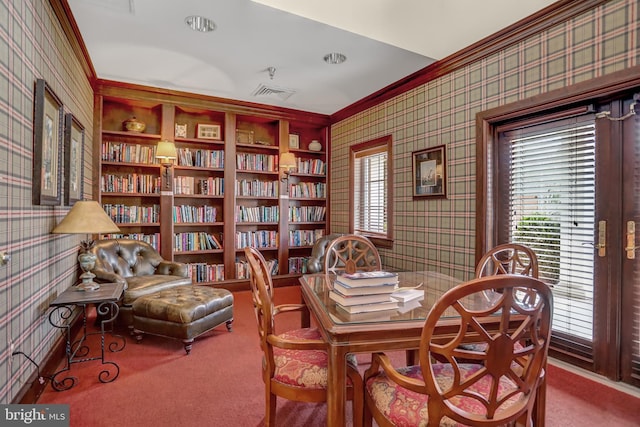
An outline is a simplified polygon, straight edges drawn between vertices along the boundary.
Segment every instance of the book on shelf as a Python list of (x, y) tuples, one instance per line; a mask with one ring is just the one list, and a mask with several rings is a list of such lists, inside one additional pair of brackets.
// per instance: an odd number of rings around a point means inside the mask
[(410, 288), (408, 289), (398, 288), (390, 295), (392, 299), (394, 299), (400, 302), (405, 302), (418, 299), (424, 298), (424, 289), (418, 289)]
[(329, 298), (342, 306), (349, 306), (365, 304), (391, 302), (390, 294), (373, 294), (350, 296), (346, 296), (342, 295), (334, 290), (330, 290), (329, 293)]
[(366, 286), (358, 286), (356, 287), (345, 284), (336, 280), (333, 284), (334, 290), (345, 296), (367, 295), (374, 294), (389, 294), (393, 292), (397, 289), (397, 283), (385, 283), (380, 285)]
[(398, 274), (384, 271), (370, 271), (368, 272), (358, 272), (349, 274), (347, 273), (337, 276), (336, 280), (342, 283), (353, 287), (366, 286), (371, 286), (385, 284), (394, 284), (398, 283)]
[(346, 306), (344, 306), (338, 303), (337, 305), (338, 309), (343, 310), (348, 313), (352, 314), (378, 311), (393, 310), (397, 310), (400, 304), (396, 301), (388, 301), (386, 302), (382, 302), (366, 304), (361, 304)]

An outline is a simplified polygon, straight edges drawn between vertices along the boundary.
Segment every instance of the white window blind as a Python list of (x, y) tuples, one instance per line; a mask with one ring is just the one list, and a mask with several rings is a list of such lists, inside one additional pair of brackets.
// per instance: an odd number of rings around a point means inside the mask
[(354, 232), (361, 233), (387, 235), (387, 181), (387, 155), (386, 145), (359, 151), (354, 154)]
[(510, 165), (509, 172), (501, 178), (509, 180), (501, 187), (509, 189), (501, 196), (508, 207), (508, 232), (510, 241), (530, 246), (536, 253), (539, 263), (541, 279), (553, 286), (554, 302), (553, 331), (578, 337), (591, 341), (593, 337), (594, 265), (595, 205), (595, 124), (592, 115), (504, 132), (501, 136), (501, 142), (507, 142)]

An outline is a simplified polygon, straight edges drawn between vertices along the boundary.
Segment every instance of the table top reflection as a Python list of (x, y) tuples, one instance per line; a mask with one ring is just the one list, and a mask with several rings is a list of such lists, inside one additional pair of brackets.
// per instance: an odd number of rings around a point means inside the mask
[[(418, 287), (424, 292), (424, 297), (401, 303), (397, 309), (351, 314), (341, 309), (334, 301), (329, 298), (329, 292), (333, 287), (333, 283), (336, 279), (336, 274), (312, 274), (302, 276), (300, 281), (307, 297), (312, 298), (315, 306), (321, 306), (334, 324), (339, 325), (352, 325), (364, 323), (397, 322), (414, 322), (419, 321), (424, 322), (431, 307), (444, 293), (462, 282), (461, 280), (439, 273), (431, 271), (413, 271), (411, 272), (398, 272), (399, 280), (398, 289)], [(487, 302), (478, 301), (479, 307)], [(457, 313), (451, 313), (453, 317)]]

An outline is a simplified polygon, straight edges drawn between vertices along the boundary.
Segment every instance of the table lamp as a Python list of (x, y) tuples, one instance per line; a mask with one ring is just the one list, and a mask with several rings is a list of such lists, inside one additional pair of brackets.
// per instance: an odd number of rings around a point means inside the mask
[(289, 176), (297, 167), (297, 163), (294, 153), (286, 152), (281, 154), (280, 158), (279, 167), (283, 172), (284, 177), (282, 179), (283, 182), (287, 181)]
[(170, 183), (170, 179), (169, 168), (173, 165), (173, 160), (177, 159), (177, 151), (174, 142), (168, 141), (159, 141), (156, 148), (156, 152), (155, 156), (159, 161), (160, 159), (160, 163), (164, 168), (165, 186), (166, 190), (171, 188)]
[[(57, 234), (96, 234), (120, 232), (119, 228), (106, 213), (97, 201), (85, 200), (87, 201), (77, 201), (59, 224), (53, 229), (52, 233)], [(80, 275), (81, 283), (77, 286), (79, 290), (92, 291), (99, 289), (100, 285), (92, 280), (96, 275), (90, 272), (95, 266), (96, 256), (89, 251), (94, 244), (94, 240), (89, 239), (82, 241), (78, 261), (83, 271), (84, 272)]]

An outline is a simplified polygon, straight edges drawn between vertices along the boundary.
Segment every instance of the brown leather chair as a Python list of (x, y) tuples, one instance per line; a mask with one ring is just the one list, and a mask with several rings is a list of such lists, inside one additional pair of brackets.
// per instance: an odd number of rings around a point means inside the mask
[(163, 290), (193, 283), (188, 276), (188, 268), (186, 264), (164, 260), (154, 248), (145, 242), (127, 239), (111, 239), (107, 240), (97, 240), (91, 251), (97, 256), (96, 265), (92, 271), (96, 276), (96, 281), (120, 283), (126, 284), (117, 323), (131, 327), (133, 323), (132, 310), (132, 304), (137, 298)]
[(320, 273), (324, 271), (324, 262), (327, 248), (332, 241), (337, 238), (343, 236), (343, 234), (335, 233), (331, 233), (333, 234), (326, 235), (316, 241), (312, 249), (311, 255), (307, 262), (307, 273)]

